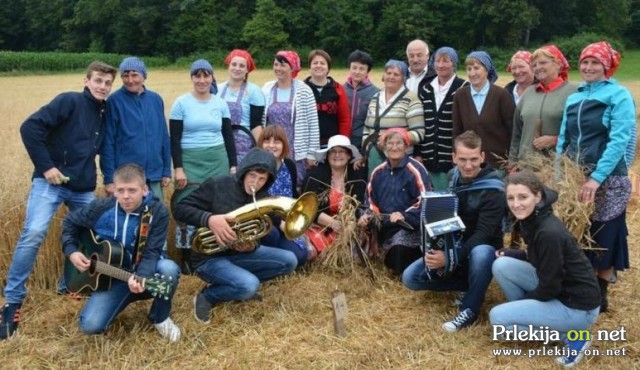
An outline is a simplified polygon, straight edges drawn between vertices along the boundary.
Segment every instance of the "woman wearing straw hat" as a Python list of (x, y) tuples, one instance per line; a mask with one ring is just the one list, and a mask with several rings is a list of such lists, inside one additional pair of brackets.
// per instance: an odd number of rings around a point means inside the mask
[[(193, 87), (192, 91), (177, 98), (171, 109), (170, 120), (171, 153), (175, 172), (175, 190), (171, 202), (172, 208), (205, 180), (210, 177), (235, 173), (237, 162), (228, 106), (221, 98), (213, 94), (211, 90), (215, 88), (215, 83), (212, 66), (208, 61), (201, 59), (194, 62), (191, 67), (190, 74)], [(183, 261), (189, 261), (191, 236), (195, 228), (187, 225), (178, 225), (176, 229), (176, 247), (181, 250)], [(187, 262), (183, 267), (183, 273), (191, 273)]]
[(582, 202), (595, 202), (595, 208), (591, 218), (590, 235), (598, 246), (607, 250), (603, 253), (588, 253), (597, 275), (602, 293), (601, 312), (606, 312), (608, 307), (607, 292), (609, 282), (615, 270), (620, 271), (629, 268), (629, 261), (627, 239), (626, 210), (631, 191), (631, 183), (628, 177), (628, 170), (635, 157), (637, 131), (635, 103), (630, 92), (611, 78), (619, 65), (620, 54), (606, 42), (598, 42), (587, 46), (580, 54), (580, 74), (584, 82), (578, 87), (578, 91), (568, 97), (566, 104), (556, 150), (558, 154), (564, 153), (585, 168), (585, 178), (578, 195), (578, 200)]
[(495, 168), (501, 168), (501, 158), (507, 158), (512, 131), (514, 104), (512, 97), (506, 90), (494, 84), (498, 77), (491, 58), (486, 51), (472, 51), (465, 60), (467, 75), (470, 85), (460, 88), (455, 94), (453, 108), (453, 138), (469, 130), (473, 130), (481, 137), (486, 157), (486, 161)]
[(327, 148), (316, 152), (316, 158), (318, 165), (309, 171), (303, 183), (303, 191), (312, 191), (318, 195), (319, 205), (315, 223), (309, 230), (307, 234), (317, 253), (319, 254), (332, 243), (337, 234), (344, 228), (339, 213), (343, 206), (345, 197), (351, 197), (360, 203), (364, 202), (364, 196), (366, 185), (366, 174), (364, 169), (353, 170), (352, 163), (361, 158), (359, 151), (350, 141), (348, 137), (341, 135), (335, 135), (329, 139)]
[(526, 161), (527, 155), (532, 153), (547, 154), (552, 153), (557, 142), (557, 137), (562, 119), (562, 114), (567, 97), (575, 91), (577, 86), (568, 81), (569, 64), (559, 49), (553, 45), (547, 45), (538, 49), (532, 54), (531, 62), (535, 76), (538, 82), (523, 95), (515, 110), (512, 136), (509, 156), (512, 161)]
[(226, 101), (229, 108), (235, 143), (238, 164), (259, 137), (262, 129), (262, 117), (264, 113), (265, 100), (262, 91), (258, 85), (248, 82), (248, 75), (257, 68), (251, 56), (246, 50), (234, 49), (227, 56), (224, 61), (228, 68), (228, 80), (220, 85), (220, 98)]

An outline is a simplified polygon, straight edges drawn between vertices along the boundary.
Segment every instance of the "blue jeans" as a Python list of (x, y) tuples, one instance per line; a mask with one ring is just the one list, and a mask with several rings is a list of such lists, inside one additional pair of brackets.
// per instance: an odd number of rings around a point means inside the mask
[(513, 325), (522, 326), (524, 330), (531, 324), (535, 330), (542, 326), (546, 326), (563, 334), (570, 330), (580, 330), (587, 329), (592, 326), (598, 316), (599, 307), (589, 310), (574, 309), (566, 306), (556, 299), (541, 301), (534, 299), (524, 299), (525, 294), (536, 289), (539, 281), (535, 268), (528, 262), (509, 257), (500, 257), (493, 263), (492, 270), (497, 281), (509, 302), (494, 307), (489, 314), (491, 325), (506, 325), (508, 331)]
[(59, 207), (63, 202), (71, 211), (81, 208), (91, 202), (95, 197), (94, 192), (76, 192), (60, 186), (51, 185), (43, 178), (34, 178), (29, 194), (26, 209), (26, 216), (22, 232), (14, 252), (12, 261), (7, 274), (7, 284), (3, 292), (7, 303), (16, 303), (21, 304), (27, 295), (26, 283), (32, 271), (41, 244), (45, 237), (52, 219)]
[(492, 277), (491, 265), (495, 259), (495, 248), (489, 245), (478, 245), (473, 248), (468, 256), (467, 266), (466, 271), (456, 271), (453, 276), (445, 279), (436, 277), (429, 279), (424, 262), (422, 258), (416, 261), (406, 268), (402, 276), (402, 280), (405, 286), (412, 290), (453, 291), (466, 291), (462, 299), (460, 310), (471, 309), (475, 314), (479, 314), (480, 309), (484, 301), (486, 291), (491, 281)]
[(304, 247), (297, 243), (298, 239), (294, 240), (288, 240), (280, 230), (276, 227), (272, 227), (269, 233), (260, 240), (260, 244), (276, 248), (287, 250), (293, 253), (296, 257), (298, 262), (297, 263), (298, 267), (302, 266), (307, 262), (308, 258), (308, 252), (305, 245)]
[(131, 303), (140, 300), (153, 299), (148, 318), (154, 324), (161, 323), (169, 317), (172, 305), (172, 298), (176, 290), (180, 276), (179, 269), (176, 263), (171, 260), (161, 258), (157, 263), (155, 272), (168, 278), (171, 277), (172, 285), (171, 295), (168, 300), (163, 297), (152, 297), (151, 293), (147, 291), (139, 294), (132, 293), (129, 289), (127, 282), (113, 279), (110, 290), (93, 292), (81, 312), (79, 318), (79, 327), (82, 332), (86, 334), (98, 334), (106, 331), (109, 326), (118, 314)]
[(249, 253), (240, 253), (229, 256), (212, 257), (198, 266), (195, 272), (202, 280), (210, 284), (202, 291), (206, 298), (211, 304), (227, 301), (238, 300), (246, 300), (255, 296), (261, 283), (277, 276), (289, 274), (297, 267), (297, 258), (292, 252), (276, 248), (260, 246), (253, 252)]

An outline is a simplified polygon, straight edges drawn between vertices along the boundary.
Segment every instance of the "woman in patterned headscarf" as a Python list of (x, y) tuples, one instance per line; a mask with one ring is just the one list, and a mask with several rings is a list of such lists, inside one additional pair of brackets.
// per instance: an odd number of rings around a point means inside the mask
[(296, 79), (301, 67), (300, 58), (295, 51), (282, 50), (276, 53), (273, 68), (276, 80), (266, 83), (262, 89), (266, 100), (265, 111), (263, 118), (263, 124), (267, 125), (276, 124), (282, 125), (285, 130), (290, 146), (291, 157), (296, 161), (297, 172), (296, 184), (300, 186), (308, 168), (312, 164), (315, 151), (320, 148), (319, 124), (314, 95), (310, 87), (303, 82)]
[(568, 97), (561, 125), (556, 149), (558, 154), (565, 154), (585, 168), (585, 180), (579, 191), (578, 200), (582, 202), (595, 202), (595, 208), (591, 218), (590, 234), (598, 247), (606, 249), (605, 253), (588, 253), (596, 272), (602, 293), (601, 312), (605, 312), (608, 306), (607, 289), (614, 270), (623, 270), (629, 267), (627, 238), (626, 209), (631, 194), (631, 183), (628, 177), (628, 169), (634, 159), (637, 136), (635, 103), (629, 91), (610, 78), (615, 72), (619, 63), (620, 54), (605, 41), (588, 45), (580, 55), (580, 74), (583, 80), (576, 92)]
[(538, 83), (526, 90), (515, 110), (513, 132), (510, 149), (510, 160), (515, 161), (526, 161), (527, 154), (534, 153), (548, 154), (553, 152), (556, 143), (565, 103), (568, 96), (576, 90), (577, 85), (569, 83), (568, 76), (569, 65), (561, 51), (555, 45), (547, 45), (536, 50), (532, 55), (531, 64)]
[(505, 89), (513, 96), (516, 106), (527, 88), (533, 84), (535, 80), (533, 70), (531, 66), (531, 62), (532, 54), (528, 51), (524, 50), (520, 50), (511, 57), (509, 65), (507, 67), (507, 71), (511, 73), (514, 79), (513, 81), (505, 85)]
[(512, 97), (506, 90), (494, 84), (498, 77), (490, 56), (485, 51), (474, 51), (469, 54), (465, 61), (467, 75), (470, 85), (460, 88), (455, 94), (453, 108), (453, 138), (468, 130), (472, 130), (481, 137), (486, 161), (496, 168), (502, 167), (500, 163), (501, 158), (507, 157), (512, 131), (514, 104)]

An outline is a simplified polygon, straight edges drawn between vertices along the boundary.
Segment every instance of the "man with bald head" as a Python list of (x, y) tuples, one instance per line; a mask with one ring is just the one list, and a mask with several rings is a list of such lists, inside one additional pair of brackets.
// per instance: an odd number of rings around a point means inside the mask
[(437, 75), (434, 69), (428, 66), (429, 54), (429, 49), (427, 43), (422, 40), (417, 39), (412, 41), (407, 45), (406, 52), (409, 68), (409, 75), (406, 80), (405, 85), (409, 90), (417, 94), (418, 86), (423, 79), (428, 79)]

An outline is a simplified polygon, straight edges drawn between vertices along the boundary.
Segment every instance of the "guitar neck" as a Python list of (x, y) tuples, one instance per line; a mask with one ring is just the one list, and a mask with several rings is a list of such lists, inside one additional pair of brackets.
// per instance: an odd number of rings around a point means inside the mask
[(101, 261), (95, 261), (96, 263), (95, 268), (98, 273), (126, 282), (128, 281), (131, 276), (135, 276), (139, 283), (144, 286), (145, 279), (138, 276), (134, 274), (117, 267), (108, 264)]

